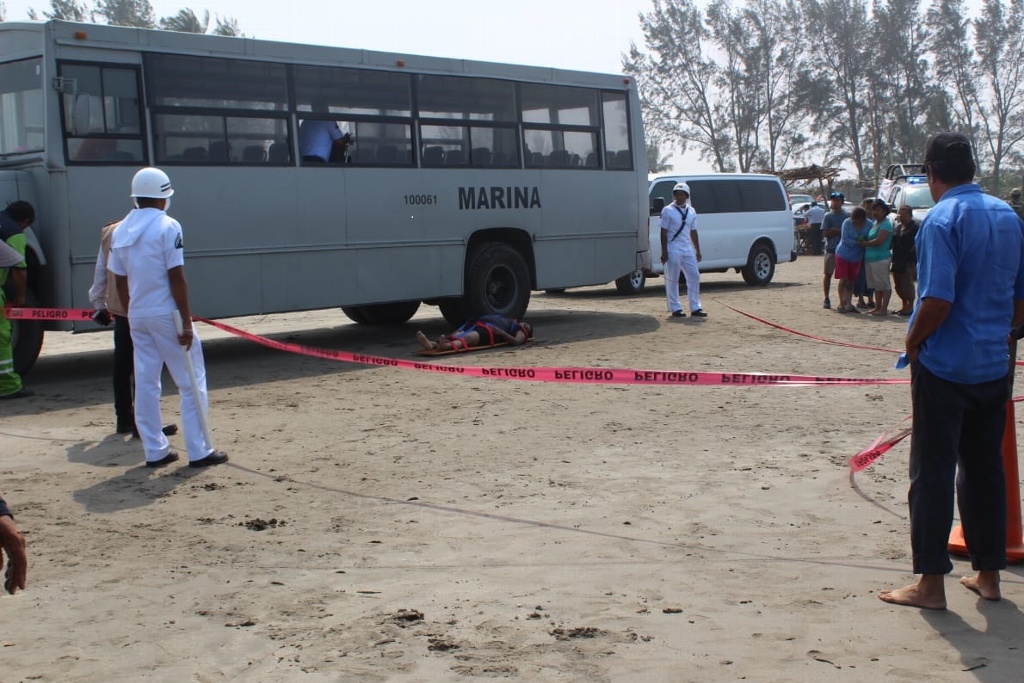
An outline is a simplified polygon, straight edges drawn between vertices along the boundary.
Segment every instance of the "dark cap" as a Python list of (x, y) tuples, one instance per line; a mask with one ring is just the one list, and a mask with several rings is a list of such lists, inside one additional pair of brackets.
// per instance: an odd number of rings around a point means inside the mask
[(845, 201), (845, 195), (841, 192), (832, 192), (829, 196), (830, 199), (837, 199), (841, 201)]
[(877, 198), (873, 201), (872, 206), (874, 208), (882, 208), (887, 214), (891, 212), (891, 208), (885, 201), (880, 198)]
[(927, 143), (924, 162), (951, 162), (956, 163), (973, 162), (973, 156), (971, 144), (967, 137), (961, 133), (951, 132), (941, 132), (932, 136)]

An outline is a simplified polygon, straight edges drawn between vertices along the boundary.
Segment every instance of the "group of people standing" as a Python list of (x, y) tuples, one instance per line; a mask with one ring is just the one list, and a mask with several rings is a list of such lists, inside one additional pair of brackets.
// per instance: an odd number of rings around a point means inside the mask
[[(821, 229), (825, 247), (825, 258), (823, 283), (824, 295), (823, 308), (832, 309), (830, 294), (832, 276), (838, 279), (839, 304), (835, 310), (840, 313), (859, 313), (861, 308), (866, 308), (869, 315), (884, 316), (890, 314), (889, 306), (894, 286), (902, 306), (891, 313), (907, 317), (913, 312), (915, 297), (916, 263), (915, 238), (920, 227), (908, 205), (900, 206), (895, 224), (890, 217), (893, 208), (880, 198), (870, 199), (848, 213), (842, 208), (846, 196), (836, 191), (830, 197), (831, 210), (822, 219)], [(858, 304), (853, 303), (854, 295), (858, 296)]]

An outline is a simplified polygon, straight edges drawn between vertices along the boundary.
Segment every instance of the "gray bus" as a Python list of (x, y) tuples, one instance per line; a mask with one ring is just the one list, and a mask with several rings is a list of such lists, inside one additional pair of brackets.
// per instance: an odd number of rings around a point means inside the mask
[[(29, 239), (30, 295), (37, 306), (86, 308), (101, 226), (127, 213), (129, 180), (140, 166), (157, 165), (168, 172), (176, 189), (172, 214), (183, 223), (188, 253), (187, 269), (195, 314), (211, 318), (338, 307), (359, 324), (387, 324), (407, 321), (423, 302), (435, 305), (452, 324), (486, 312), (522, 317), (532, 291), (606, 283), (648, 265), (646, 157), (637, 89), (629, 77), (256, 40), (52, 21), (0, 24), (0, 205), (18, 198), (34, 203), (39, 218)], [(303, 154), (303, 124), (335, 126), (352, 141), (342, 155), (319, 161)], [(25, 371), (38, 356), (45, 324), (16, 322), (16, 366)], [(93, 323), (46, 322), (46, 329), (83, 328)]]

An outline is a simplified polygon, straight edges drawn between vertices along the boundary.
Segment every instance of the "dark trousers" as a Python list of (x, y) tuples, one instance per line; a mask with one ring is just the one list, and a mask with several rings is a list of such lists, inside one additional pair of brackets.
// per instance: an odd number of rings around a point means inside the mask
[(132, 379), (134, 366), (133, 357), (134, 351), (128, 318), (114, 315), (114, 355), (113, 378), (114, 402), (115, 412), (118, 423), (130, 425), (134, 424)]
[(910, 458), (910, 481), (909, 500), (914, 574), (945, 574), (953, 571), (947, 548), (952, 523), (955, 485), (966, 546), (975, 570), (998, 570), (1006, 567), (1006, 490), (1001, 448), (1009, 389), (1008, 378), (972, 385), (956, 384), (937, 377), (919, 363), (913, 363), (912, 370), (913, 423)]
[(809, 224), (808, 233), (808, 238), (812, 255), (820, 255), (824, 252), (821, 227), (821, 223)]

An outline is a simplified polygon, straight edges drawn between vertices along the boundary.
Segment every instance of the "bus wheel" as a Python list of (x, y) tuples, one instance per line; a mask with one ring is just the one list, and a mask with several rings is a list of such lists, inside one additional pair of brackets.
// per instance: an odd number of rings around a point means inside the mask
[(455, 327), (461, 326), (466, 321), (468, 317), (464, 303), (462, 298), (448, 298), (437, 301), (438, 305), (441, 314), (448, 323)]
[(354, 306), (344, 306), (340, 308), (344, 314), (351, 320), (356, 323), (365, 325), (370, 323), (365, 312), (364, 307)]
[(492, 314), (519, 319), (526, 313), (531, 293), (529, 268), (522, 255), (514, 248), (504, 243), (487, 243), (474, 251), (468, 263), (465, 286), (464, 301), (469, 317)]
[(747, 264), (742, 271), (743, 278), (747, 284), (765, 286), (772, 280), (775, 268), (775, 260), (771, 250), (767, 245), (760, 243), (752, 247)]
[(420, 301), (409, 301), (384, 304), (368, 305), (359, 307), (368, 324), (373, 325), (395, 325), (405, 323), (415, 315), (420, 305)]
[[(11, 340), (13, 353), (14, 370), (20, 375), (25, 375), (31, 369), (38, 357), (43, 343), (44, 331), (42, 321), (30, 320), (11, 320), (12, 334)], [(38, 302), (30, 290), (26, 294), (25, 307), (38, 307)]]
[(616, 288), (619, 293), (626, 295), (640, 294), (644, 291), (646, 280), (646, 276), (643, 270), (636, 270), (629, 274), (619, 278), (615, 282)]

